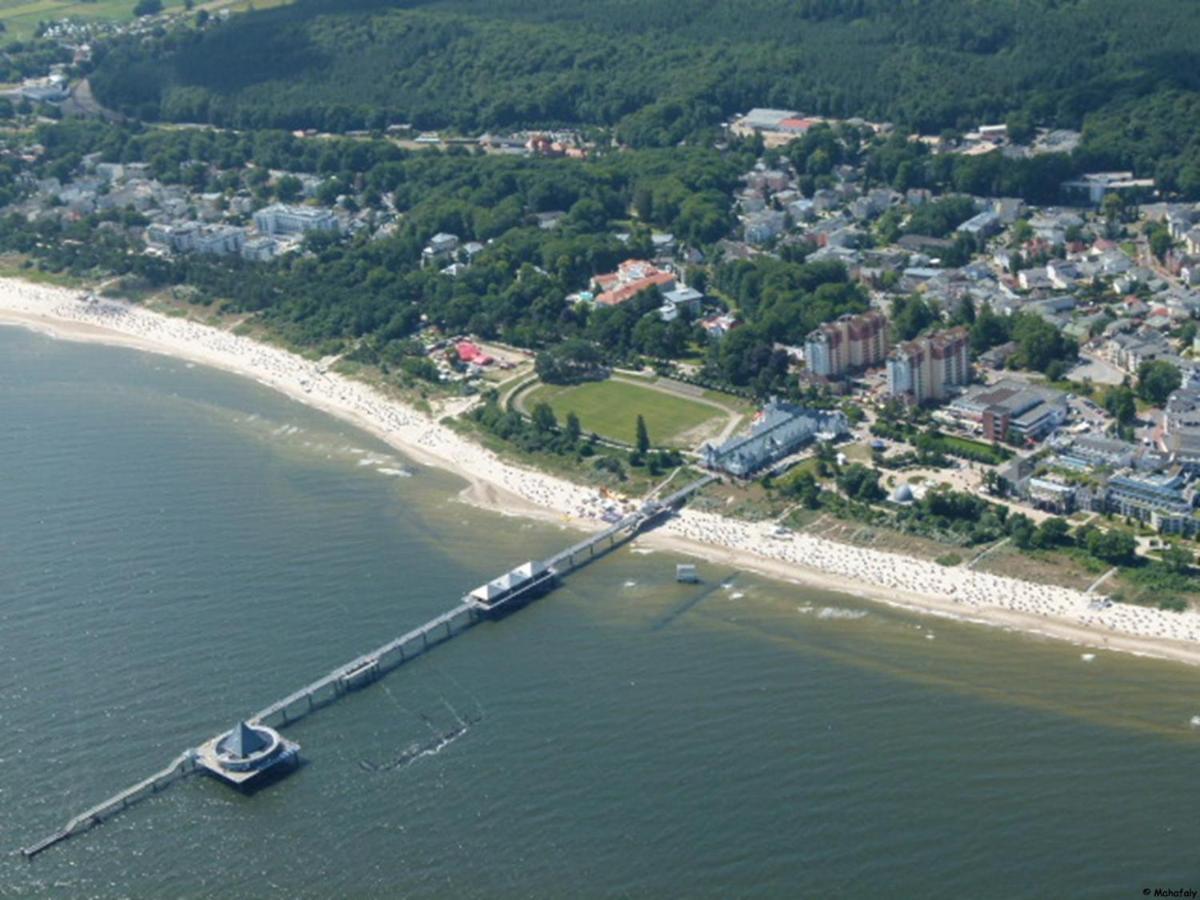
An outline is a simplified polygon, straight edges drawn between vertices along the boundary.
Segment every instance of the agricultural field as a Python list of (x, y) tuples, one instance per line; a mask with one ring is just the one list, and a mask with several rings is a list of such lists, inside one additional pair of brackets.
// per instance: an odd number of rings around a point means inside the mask
[[(133, 19), (133, 9), (138, 0), (95, 0), (91, 2), (78, 2), (74, 0), (0, 0), (0, 21), (5, 27), (3, 37), (9, 40), (32, 37), (39, 22), (48, 22), (68, 18), (84, 21), (124, 21)], [(164, 0), (164, 10), (168, 11), (183, 7), (182, 0)]]
[(663, 388), (622, 379), (610, 379), (569, 386), (541, 384), (524, 393), (520, 399), (521, 406), (526, 412), (539, 402), (547, 402), (561, 423), (572, 410), (578, 415), (584, 432), (594, 432), (602, 437), (628, 444), (635, 443), (636, 418), (639, 414), (644, 417), (651, 441), (656, 446), (693, 447), (707, 439), (716, 438), (734, 417), (740, 418), (741, 414), (712, 400), (686, 397)]

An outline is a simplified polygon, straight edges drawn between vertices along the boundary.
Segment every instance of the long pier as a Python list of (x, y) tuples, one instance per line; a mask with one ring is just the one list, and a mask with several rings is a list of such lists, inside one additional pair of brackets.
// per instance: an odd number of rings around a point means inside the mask
[[(260, 724), (277, 728), (294, 722), (356, 690), (466, 630), (483, 619), (504, 615), (556, 584), (559, 578), (601, 557), (672, 514), (695, 493), (718, 478), (708, 474), (661, 499), (645, 501), (640, 508), (602, 530), (540, 562), (529, 562), (466, 594), (457, 605), (420, 626), (344, 664), (253, 714), (247, 721), (249, 725)], [(20, 850), (29, 859), (57, 844), (88, 830), (178, 780), (199, 770), (196, 748), (189, 748), (173, 760), (168, 766), (70, 819), (60, 830)]]

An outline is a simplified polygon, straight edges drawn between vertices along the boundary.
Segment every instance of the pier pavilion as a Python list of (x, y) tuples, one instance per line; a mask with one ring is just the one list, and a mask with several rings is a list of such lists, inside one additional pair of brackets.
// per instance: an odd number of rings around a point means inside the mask
[(299, 745), (284, 738), (272, 728), (259, 724), (250, 725), (243, 721), (229, 731), (205, 743), (196, 752), (196, 761), (199, 766), (220, 778), (239, 787), (244, 786), (282, 765), (293, 764), (298, 761)]

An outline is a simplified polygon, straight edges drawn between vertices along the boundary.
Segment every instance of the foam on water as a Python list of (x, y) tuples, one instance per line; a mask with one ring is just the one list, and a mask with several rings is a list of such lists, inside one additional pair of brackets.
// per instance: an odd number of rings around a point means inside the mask
[(838, 607), (833, 607), (827, 606), (820, 609), (817, 613), (817, 617), (821, 619), (838, 619), (855, 620), (860, 619), (868, 615), (867, 611), (863, 610), (855, 610)]

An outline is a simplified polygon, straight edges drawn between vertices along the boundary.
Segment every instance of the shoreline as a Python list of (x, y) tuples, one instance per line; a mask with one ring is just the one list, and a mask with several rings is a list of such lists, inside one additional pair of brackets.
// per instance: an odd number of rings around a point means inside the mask
[[(79, 300), (79, 291), (0, 278), (0, 324), (21, 327), (58, 339), (117, 346), (165, 355), (241, 375), (364, 430), (421, 464), (448, 470), (469, 482), (458, 496), (463, 502), (493, 511), (591, 530), (604, 526), (599, 517), (608, 502), (595, 490), (509, 463), (424, 414), (388, 398), (370, 385), (321, 369), (319, 365), (287, 351), (183, 318), (168, 317), (119, 300)], [(637, 538), (635, 543), (750, 570), (769, 578), (847, 594), (910, 611), (995, 627), (1094, 648), (1200, 665), (1200, 612), (1175, 613), (1123, 604), (1095, 609), (1096, 595), (959, 568), (837, 542), (804, 533), (778, 538), (769, 524), (744, 522), (686, 509), (659, 528)]]

